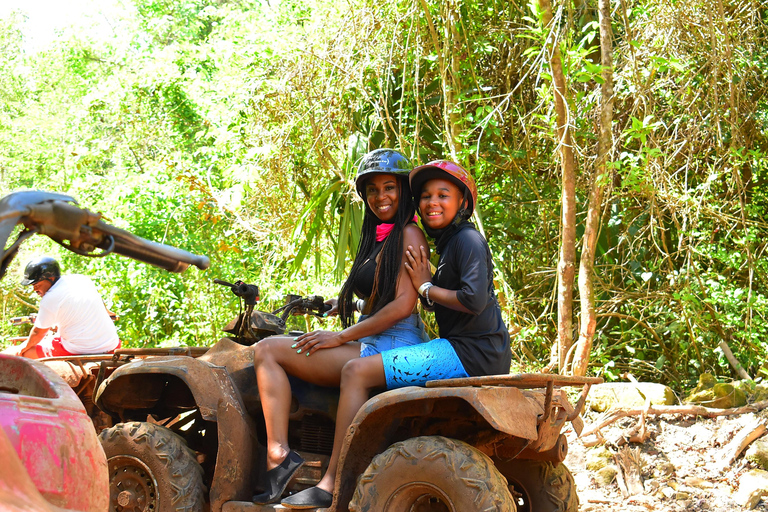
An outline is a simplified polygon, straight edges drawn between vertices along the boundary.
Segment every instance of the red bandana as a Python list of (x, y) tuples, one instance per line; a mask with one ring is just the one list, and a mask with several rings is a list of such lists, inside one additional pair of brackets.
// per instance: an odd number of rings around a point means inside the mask
[[(390, 234), (394, 227), (394, 223), (382, 223), (376, 226), (376, 241), (380, 242), (386, 239), (389, 234)], [(413, 222), (417, 222), (417, 217), (418, 216), (414, 215)]]

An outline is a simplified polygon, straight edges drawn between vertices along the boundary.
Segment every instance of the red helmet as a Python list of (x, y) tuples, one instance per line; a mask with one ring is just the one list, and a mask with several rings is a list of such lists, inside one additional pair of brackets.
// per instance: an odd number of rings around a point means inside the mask
[(415, 201), (418, 204), (422, 188), (425, 182), (431, 179), (442, 178), (447, 179), (457, 185), (460, 189), (468, 191), (470, 196), (470, 203), (467, 207), (467, 215), (471, 215), (477, 202), (477, 187), (473, 178), (464, 168), (453, 162), (445, 160), (436, 160), (421, 166), (415, 167), (410, 173), (409, 178), (411, 190)]

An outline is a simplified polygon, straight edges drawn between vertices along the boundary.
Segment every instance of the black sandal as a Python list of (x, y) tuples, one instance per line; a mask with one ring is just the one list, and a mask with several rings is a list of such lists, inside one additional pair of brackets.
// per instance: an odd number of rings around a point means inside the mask
[(252, 501), (256, 504), (267, 504), (276, 502), (281, 496), (291, 479), (299, 468), (304, 464), (303, 458), (295, 452), (291, 450), (284, 460), (277, 466), (266, 473), (268, 487), (266, 492), (253, 496)]
[(317, 487), (311, 487), (288, 497), (281, 501), (282, 506), (292, 509), (303, 509), (326, 508), (330, 507), (333, 502), (333, 495), (326, 491)]

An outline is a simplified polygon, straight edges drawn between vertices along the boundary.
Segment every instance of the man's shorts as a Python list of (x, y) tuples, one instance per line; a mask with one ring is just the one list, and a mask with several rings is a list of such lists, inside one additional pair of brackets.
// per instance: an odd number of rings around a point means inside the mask
[[(423, 343), (429, 341), (424, 329), (424, 326), (418, 314), (412, 314), (388, 329), (378, 334), (364, 337), (359, 340), (360, 344), (360, 357), (366, 357), (378, 354), (400, 347), (405, 347)], [(361, 315), (357, 323), (369, 317), (367, 315)]]
[[(67, 351), (62, 345), (60, 336), (52, 338), (50, 346), (46, 344), (44, 347), (42, 343), (40, 343), (35, 346), (36, 352), (38, 358), (58, 357), (84, 355), (85, 354), (73, 354)], [(118, 345), (112, 351), (106, 352), (110, 354), (121, 347), (121, 342), (119, 340)]]
[(385, 351), (381, 353), (386, 379), (387, 389), (392, 389), (409, 386), (424, 386), (426, 381), (469, 377), (453, 347), (447, 339), (438, 338), (426, 343)]

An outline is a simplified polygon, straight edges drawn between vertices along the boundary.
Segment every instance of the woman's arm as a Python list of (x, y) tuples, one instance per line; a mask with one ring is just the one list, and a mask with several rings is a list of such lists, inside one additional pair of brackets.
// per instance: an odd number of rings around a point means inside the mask
[[(378, 334), (393, 326), (411, 314), (418, 298), (418, 294), (412, 285), (406, 266), (402, 265), (398, 274), (395, 298), (383, 307), (373, 315), (339, 332), (327, 331), (316, 331), (299, 336), (296, 341), (295, 348), (310, 354), (319, 349), (335, 347), (351, 341), (355, 341), (367, 336)], [(416, 244), (428, 247), (424, 234), (416, 225), (408, 224), (403, 231), (403, 246), (407, 247)], [(404, 253), (402, 261), (406, 261)]]

